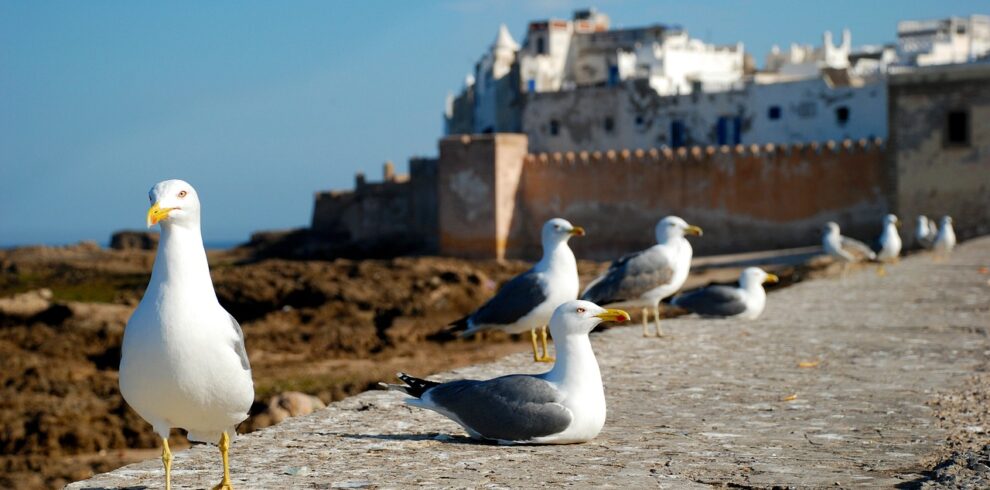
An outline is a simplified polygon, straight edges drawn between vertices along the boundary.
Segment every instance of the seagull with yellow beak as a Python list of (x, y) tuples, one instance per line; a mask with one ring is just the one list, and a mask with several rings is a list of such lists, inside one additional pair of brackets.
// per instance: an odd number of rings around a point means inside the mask
[(667, 216), (659, 221), (655, 227), (656, 245), (644, 250), (626, 255), (614, 261), (605, 273), (590, 283), (582, 294), (580, 298), (601, 305), (631, 308), (642, 307), (643, 336), (648, 337), (648, 308), (652, 307), (655, 320), (656, 337), (662, 337), (659, 303), (679, 290), (687, 279), (694, 250), (685, 235), (702, 236), (702, 229), (687, 222), (676, 216)]
[(127, 323), (123, 340), (119, 382), (122, 395), (129, 405), (150, 424), (161, 438), (166, 490), (170, 489), (172, 455), (167, 441), (172, 427), (186, 429), (191, 441), (217, 443), (222, 454), (223, 480), (213, 489), (232, 490), (228, 459), (229, 443), (237, 424), (246, 419), (254, 398), (252, 375), (245, 349), (243, 334), (239, 324), (218, 302), (211, 278), (200, 228), (200, 201), (192, 185), (180, 180), (168, 180), (156, 184), (149, 193), (151, 206), (147, 214), (147, 226), (161, 225), (161, 237), (149, 284), (137, 308)]
[[(577, 299), (579, 280), (575, 256), (566, 242), (573, 236), (585, 236), (585, 230), (561, 218), (554, 218), (544, 223), (541, 234), (543, 257), (533, 268), (507, 282), (491, 299), (471, 314), (451, 324), (451, 330), (463, 330), (462, 335), (467, 336), (486, 330), (498, 330), (515, 334), (530, 331), (535, 362), (553, 362), (554, 358), (549, 355), (547, 326), (555, 309), (564, 302)], [(542, 353), (538, 350), (536, 329), (540, 329)]]
[(704, 288), (679, 295), (672, 299), (671, 304), (702, 316), (716, 318), (735, 318), (749, 320), (758, 318), (765, 308), (767, 296), (763, 284), (768, 283), (776, 283), (780, 280), (776, 275), (768, 273), (757, 267), (748, 267), (741, 272), (738, 287), (723, 285), (711, 285)]

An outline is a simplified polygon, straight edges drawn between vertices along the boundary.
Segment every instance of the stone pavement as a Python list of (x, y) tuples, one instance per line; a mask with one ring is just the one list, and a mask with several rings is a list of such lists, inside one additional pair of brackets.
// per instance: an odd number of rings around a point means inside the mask
[[(476, 443), (466, 438), (460, 428), (435, 413), (404, 407), (401, 393), (369, 392), (332, 404), (329, 408), (237, 439), (232, 448), (232, 471), (236, 489), (268, 488), (527, 487), (534, 486), (704, 488), (712, 486), (873, 487), (911, 486), (942, 456), (946, 434), (926, 402), (957, 389), (980, 370), (987, 370), (990, 353), (990, 276), (977, 271), (990, 264), (990, 237), (963, 243), (947, 263), (933, 263), (929, 255), (913, 255), (881, 277), (864, 267), (843, 278), (809, 281), (771, 294), (763, 318), (752, 323), (684, 318), (666, 321), (667, 339), (642, 338), (639, 327), (613, 329), (594, 336), (609, 403), (606, 427), (597, 439), (584, 445), (511, 447)], [(201, 446), (175, 454), (173, 488), (205, 488), (219, 481), (219, 457), (214, 447)], [(68, 486), (73, 489), (162, 487), (162, 465), (156, 458)], [(539, 371), (525, 353), (449, 373), (439, 378), (488, 377), (522, 371)]]

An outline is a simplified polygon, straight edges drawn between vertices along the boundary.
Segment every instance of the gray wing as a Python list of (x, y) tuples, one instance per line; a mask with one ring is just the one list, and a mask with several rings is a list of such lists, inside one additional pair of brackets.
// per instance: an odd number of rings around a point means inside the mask
[(470, 320), (475, 326), (488, 325), (511, 325), (528, 314), (545, 301), (548, 297), (538, 274), (531, 269), (509, 281), (499, 290), (497, 294), (470, 316)]
[(526, 441), (562, 432), (571, 424), (572, 412), (559, 403), (562, 395), (545, 380), (525, 375), (511, 375), (485, 381), (461, 380), (442, 384), (426, 391), (424, 395), (434, 404), (458, 418), (460, 422), (487, 439), (510, 441)]
[(861, 259), (864, 258), (871, 259), (875, 258), (875, 254), (871, 248), (862, 242), (846, 236), (842, 236), (841, 245), (844, 250), (856, 256)]
[(671, 303), (677, 306), (701, 315), (710, 316), (731, 316), (743, 313), (747, 308), (737, 288), (721, 285), (714, 285), (677, 296)]
[(234, 343), (233, 348), (240, 358), (241, 365), (244, 370), (250, 371), (250, 366), (246, 351), (244, 340), (244, 335), (242, 329), (236, 319), (228, 313), (232, 326), (237, 335), (237, 339)]
[(581, 299), (600, 304), (609, 304), (634, 299), (650, 290), (670, 282), (674, 274), (673, 266), (663, 254), (647, 250), (624, 256), (612, 263), (604, 275), (589, 286), (582, 295)]

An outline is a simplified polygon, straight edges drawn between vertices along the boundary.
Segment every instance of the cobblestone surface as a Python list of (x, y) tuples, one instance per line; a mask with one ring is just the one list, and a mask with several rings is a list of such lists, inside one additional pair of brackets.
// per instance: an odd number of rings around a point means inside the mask
[[(232, 447), (232, 470), (235, 488), (377, 488), (423, 486), (500, 488), (537, 486), (703, 488), (713, 486), (871, 487), (914, 486), (931, 476), (932, 465), (942, 460), (948, 429), (940, 425), (929, 402), (960, 388), (985, 366), (990, 352), (990, 276), (978, 269), (990, 265), (990, 238), (965, 242), (947, 263), (934, 263), (927, 254), (910, 257), (880, 277), (867, 267), (840, 278), (804, 282), (770, 295), (764, 316), (754, 323), (683, 318), (665, 322), (666, 339), (642, 338), (639, 328), (617, 328), (593, 336), (603, 373), (609, 412), (605, 429), (595, 441), (582, 445), (513, 447), (474, 443), (457, 426), (435, 413), (404, 407), (400, 393), (371, 391), (330, 405), (327, 409), (237, 439)], [(175, 454), (172, 488), (205, 488), (219, 481), (219, 457), (214, 447), (201, 446)], [(73, 489), (162, 487), (163, 470), (156, 458), (68, 486)], [(520, 353), (497, 362), (449, 372), (439, 378), (484, 377), (542, 369)], [(984, 428), (972, 428), (990, 443)]]

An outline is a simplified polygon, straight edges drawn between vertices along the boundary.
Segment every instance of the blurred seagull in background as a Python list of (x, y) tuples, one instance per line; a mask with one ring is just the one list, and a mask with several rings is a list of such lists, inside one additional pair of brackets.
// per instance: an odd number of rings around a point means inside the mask
[(942, 216), (940, 226), (938, 232), (933, 244), (933, 249), (935, 253), (936, 259), (941, 260), (946, 258), (952, 251), (956, 244), (956, 237), (953, 226), (953, 219), (949, 216)]
[(915, 242), (921, 247), (925, 249), (931, 249), (937, 234), (937, 229), (935, 223), (924, 215), (919, 215), (917, 218), (915, 232)]
[(694, 250), (685, 235), (702, 235), (702, 229), (689, 224), (679, 217), (669, 216), (660, 220), (654, 228), (657, 244), (647, 249), (624, 256), (613, 262), (605, 273), (590, 283), (581, 295), (581, 299), (608, 306), (618, 306), (630, 308), (641, 307), (643, 316), (643, 335), (648, 336), (648, 308), (653, 307), (657, 337), (661, 337), (659, 301), (678, 291), (687, 279)]
[(899, 256), (902, 248), (902, 242), (897, 229), (901, 223), (895, 214), (888, 214), (884, 217), (883, 224), (883, 229), (878, 241), (878, 246), (876, 250), (876, 258), (880, 263), (877, 272), (880, 276), (886, 274), (884, 263), (895, 263), (899, 260)]
[(413, 397), (405, 401), (411, 406), (429, 409), (449, 418), (463, 427), (472, 438), (492, 440), (505, 444), (565, 444), (586, 442), (597, 436), (603, 427), (606, 419), (606, 404), (599, 367), (588, 335), (596, 326), (605, 321), (629, 321), (629, 314), (620, 310), (605, 309), (590, 302), (573, 300), (561, 304), (553, 313), (549, 327), (556, 347), (557, 359), (551, 370), (539, 375), (510, 375), (488, 380), (461, 380), (439, 383), (413, 377), (403, 373), (397, 374), (403, 385), (379, 384), (385, 388), (403, 392)]
[(152, 205), (147, 214), (147, 226), (161, 225), (161, 237), (149, 284), (137, 308), (126, 325), (123, 341), (119, 378), (121, 393), (129, 405), (152, 426), (162, 440), (162, 459), (165, 471), (165, 488), (170, 489), (172, 455), (168, 443), (170, 428), (185, 428), (191, 441), (217, 443), (221, 453), (223, 472), (222, 482), (213, 489), (231, 490), (228, 458), (229, 442), (237, 424), (246, 419), (254, 398), (252, 375), (245, 349), (243, 334), (238, 322), (219, 304), (214, 290), (200, 229), (200, 201), (192, 185), (180, 180), (167, 180), (154, 185), (149, 194)]
[(757, 267), (748, 267), (741, 272), (739, 279), (739, 286), (713, 285), (679, 295), (672, 300), (671, 304), (702, 316), (728, 318), (755, 319), (759, 317), (765, 308), (766, 300), (766, 294), (763, 283), (776, 283), (780, 280), (776, 275), (768, 273)]
[[(543, 257), (534, 267), (509, 281), (487, 302), (473, 313), (451, 324), (451, 330), (463, 330), (462, 336), (468, 336), (484, 330), (500, 330), (512, 334), (530, 331), (535, 362), (553, 362), (554, 358), (548, 354), (547, 325), (556, 307), (564, 302), (576, 299), (579, 289), (579, 281), (575, 257), (567, 243), (571, 236), (585, 236), (584, 229), (560, 218), (553, 218), (543, 225), (541, 236), (543, 251)], [(541, 329), (542, 353), (538, 349), (537, 328)]]
[(845, 274), (849, 263), (864, 261), (872, 261), (876, 260), (876, 254), (872, 249), (863, 242), (841, 235), (840, 229), (837, 223), (830, 221), (824, 226), (823, 233), (823, 247), (826, 253), (831, 256), (842, 264), (842, 274)]

